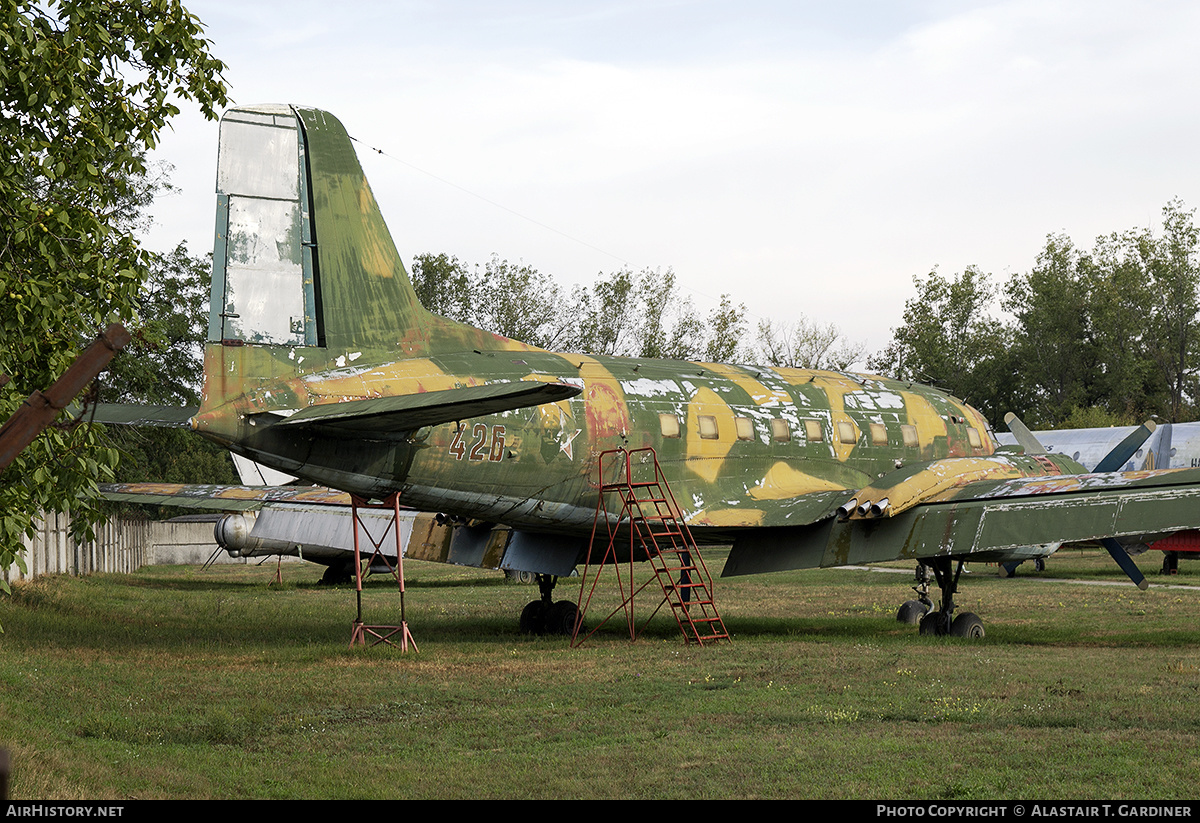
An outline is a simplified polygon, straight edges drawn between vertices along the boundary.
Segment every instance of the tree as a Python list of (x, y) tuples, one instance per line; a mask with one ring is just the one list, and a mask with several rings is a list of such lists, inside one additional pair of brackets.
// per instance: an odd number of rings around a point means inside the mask
[(844, 340), (836, 324), (822, 326), (802, 315), (797, 321), (777, 323), (768, 319), (760, 321), (757, 328), (756, 353), (765, 365), (793, 368), (846, 370), (865, 355), (865, 346)]
[[(133, 322), (148, 260), (133, 232), (130, 203), (136, 200), (135, 181), (146, 172), (144, 158), (182, 99), (194, 101), (210, 119), (227, 102), (220, 61), (211, 56), (199, 22), (177, 0), (51, 0), (47, 3), (16, 0), (0, 11), (0, 288), (0, 370), (13, 379), (0, 393), (0, 419), (7, 419), (26, 395), (51, 383), (77, 356), (81, 345), (111, 321)], [(96, 431), (82, 426), (47, 430), (0, 477), (0, 566), (8, 566), (40, 509), (72, 509), (76, 525), (86, 534), (95, 513), (94, 503), (79, 499), (112, 475), (117, 450), (102, 444)]]
[(428, 253), (414, 256), (411, 268), (412, 282), (419, 301), (426, 309), (435, 314), (462, 322), (469, 322), (473, 314), (476, 297), (475, 293), (476, 283), (467, 265), (455, 257), (442, 253), (436, 255)]
[(607, 275), (601, 274), (590, 289), (578, 287), (572, 293), (572, 300), (578, 308), (578, 334), (571, 344), (574, 349), (592, 354), (669, 359), (693, 359), (701, 356), (704, 327), (695, 312), (690, 300), (679, 296), (674, 271), (647, 268), (635, 276), (627, 267)]
[(1163, 209), (1163, 238), (1155, 244), (1150, 283), (1154, 301), (1150, 330), (1155, 340), (1154, 351), (1167, 385), (1169, 420), (1181, 421), (1187, 404), (1195, 402), (1197, 385), (1197, 360), (1200, 337), (1197, 327), (1197, 316), (1200, 306), (1197, 291), (1200, 286), (1200, 266), (1197, 259), (1197, 247), (1200, 234), (1194, 224), (1195, 210), (1186, 211), (1182, 202), (1176, 199), (1169, 202)]
[(707, 326), (709, 334), (705, 349), (705, 358), (708, 362), (721, 363), (732, 362), (739, 359), (738, 355), (746, 326), (745, 319), (746, 310), (744, 304), (734, 305), (729, 295), (722, 294), (719, 305), (710, 311)]
[(1013, 405), (1012, 382), (1005, 360), (1011, 331), (990, 314), (997, 297), (988, 275), (972, 266), (947, 279), (934, 270), (925, 278), (913, 277), (918, 296), (906, 301), (902, 325), (893, 330), (893, 340), (884, 351), (871, 358), (868, 368), (896, 378), (937, 384), (976, 406), (990, 419), (995, 420)]
[(568, 337), (572, 319), (565, 311), (566, 305), (560, 289), (551, 277), (523, 264), (514, 264), (493, 255), (480, 272), (476, 271), (473, 291), (472, 324), (489, 331), (542, 348), (556, 348)]
[(1049, 427), (1059, 426), (1075, 407), (1091, 405), (1095, 397), (1094, 380), (1099, 365), (1090, 318), (1094, 285), (1090, 258), (1076, 249), (1070, 238), (1063, 235), (1049, 235), (1035, 265), (1029, 272), (1015, 277), (1009, 285), (1009, 308), (1017, 318), (1018, 330), (1015, 344), (1022, 367), (1020, 378), (1030, 387), (1033, 406), (1028, 412), (1028, 424)]
[(1197, 263), (1197, 234), (1191, 213), (1176, 199), (1163, 208), (1163, 236), (1157, 237), (1148, 229), (1134, 229), (1097, 238), (1092, 251), (1080, 250), (1065, 235), (1050, 235), (1032, 270), (1013, 279), (1009, 289), (1009, 307), (1017, 318), (1016, 357), (1032, 403), (1029, 422), (1046, 427), (1059, 426), (1093, 408), (1120, 422), (1132, 425), (1155, 413), (1177, 422), (1188, 416), (1196, 397), (1198, 342), (1196, 327), (1200, 273)]
[[(181, 242), (171, 253), (148, 255), (149, 275), (138, 301), (138, 320), (131, 330), (133, 339), (100, 381), (99, 397), (100, 401), (176, 406), (198, 406), (203, 375), (203, 345), (206, 335), (211, 258), (192, 256)], [(237, 482), (228, 451), (183, 429), (113, 426), (108, 429), (108, 442), (120, 451), (120, 460), (113, 477), (118, 482), (144, 481), (201, 484), (220, 484)], [(158, 516), (174, 510), (166, 507), (123, 506), (116, 510), (140, 509)]]
[(607, 276), (601, 275), (590, 289), (577, 286), (572, 293), (572, 301), (578, 309), (578, 324), (571, 348), (591, 354), (602, 355), (631, 355), (641, 348), (636, 341), (640, 331), (637, 327), (639, 290), (633, 274), (629, 269), (623, 268)]
[(191, 255), (185, 242), (180, 244), (168, 254), (146, 254), (147, 280), (137, 299), (137, 318), (131, 329), (132, 341), (102, 377), (99, 398), (102, 402), (185, 406), (198, 405), (203, 371), (203, 346), (207, 329), (211, 256), (199, 257)]
[(677, 359), (700, 359), (733, 334), (731, 351), (736, 350), (744, 327), (744, 307), (733, 307), (727, 296), (708, 320), (713, 336), (705, 336), (705, 326), (695, 312), (690, 299), (679, 297), (674, 272), (648, 268), (637, 274), (626, 268), (606, 274), (600, 273), (591, 287), (575, 286), (567, 296), (551, 277), (523, 264), (513, 264), (494, 255), (484, 266), (470, 266), (452, 255), (426, 253), (415, 256), (412, 263), (412, 281), (420, 302), (433, 313), (543, 348), (601, 355)]

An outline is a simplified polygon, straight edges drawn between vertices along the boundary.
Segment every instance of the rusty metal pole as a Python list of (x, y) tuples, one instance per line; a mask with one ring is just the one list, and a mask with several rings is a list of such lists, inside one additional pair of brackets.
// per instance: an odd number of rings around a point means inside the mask
[(417, 647), (407, 624), (405, 610), (405, 590), (403, 564), (403, 544), (400, 531), (400, 522), (399, 493), (394, 493), (392, 497), (393, 525), (396, 543), (396, 553), (397, 561), (396, 574), (399, 586), (401, 611), (401, 650), (407, 652), (410, 642), (414, 651), (418, 651)]
[(0, 429), (0, 470), (6, 468), (26, 446), (30, 444), (79, 393), (93, 379), (105, 368), (112, 359), (131, 339), (130, 333), (120, 324), (111, 324), (45, 393), (35, 390)]
[(359, 538), (359, 521), (358, 508), (360, 504), (367, 502), (352, 493), (351, 498), (351, 504), (355, 573), (356, 597), (356, 617), (352, 624), (352, 635), (350, 643), (350, 648), (359, 643), (366, 645), (362, 615), (362, 565)]

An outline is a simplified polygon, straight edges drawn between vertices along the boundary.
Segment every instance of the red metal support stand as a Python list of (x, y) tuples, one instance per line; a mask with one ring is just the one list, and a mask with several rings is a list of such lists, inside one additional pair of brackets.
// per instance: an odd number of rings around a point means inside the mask
[[(355, 495), (351, 495), (353, 538), (356, 578), (357, 615), (352, 624), (351, 648), (359, 644), (368, 646), (368, 636), (372, 638), (369, 645), (384, 643), (400, 647), (402, 651), (408, 652), (410, 644), (414, 652), (419, 650), (407, 626), (405, 611), (405, 593), (403, 569), (403, 543), (400, 531), (399, 493), (388, 496), (381, 504), (370, 504), (366, 499)], [(368, 569), (378, 559), (386, 566), (397, 581), (400, 595), (400, 612), (401, 620), (399, 625), (369, 625), (364, 623), (362, 617), (362, 595), (363, 567), (359, 536), (360, 530), (373, 546), (373, 552), (366, 565)], [(389, 525), (377, 541), (370, 533), (359, 515), (359, 508), (392, 509), (393, 515)], [(395, 565), (380, 549), (390, 529), (394, 535), (396, 551)]]

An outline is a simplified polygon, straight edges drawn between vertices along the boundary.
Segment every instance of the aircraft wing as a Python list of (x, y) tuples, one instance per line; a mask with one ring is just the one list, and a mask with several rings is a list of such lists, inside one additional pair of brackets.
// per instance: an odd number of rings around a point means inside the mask
[(100, 484), (101, 497), (110, 501), (161, 505), (218, 511), (256, 511), (271, 503), (306, 503), (339, 506), (350, 506), (350, 494), (322, 487), (299, 487), (277, 486), (268, 487), (147, 483)]
[(804, 526), (752, 530), (736, 536), (723, 576), (943, 556), (991, 561), (1007, 559), (1029, 545), (1091, 542), (1114, 538), (1122, 543), (1143, 543), (1178, 531), (1200, 527), (1200, 469), (1171, 470), (988, 480), (964, 484), (941, 492), (893, 515), (836, 517)]
[[(218, 544), (235, 556), (247, 557), (283, 554), (325, 564), (346, 563), (353, 557), (353, 525), (350, 494), (322, 487), (271, 487), (196, 485), (156, 483), (101, 484), (100, 493), (107, 500), (231, 512), (259, 511), (252, 523), (237, 513), (223, 519), (217, 528)], [(586, 542), (583, 538), (530, 533), (497, 526), (457, 521), (431, 513), (401, 509), (398, 525), (405, 558), (490, 569), (526, 571), (563, 576), (571, 574)], [(395, 535), (388, 536), (393, 512), (387, 507), (359, 509), (361, 550), (369, 554), (375, 544), (382, 554), (395, 557)]]

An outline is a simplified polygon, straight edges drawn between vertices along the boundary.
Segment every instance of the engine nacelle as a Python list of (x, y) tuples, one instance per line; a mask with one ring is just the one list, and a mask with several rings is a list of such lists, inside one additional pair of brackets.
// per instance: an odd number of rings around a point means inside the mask
[(227, 514), (217, 522), (214, 528), (214, 537), (217, 544), (228, 552), (231, 557), (239, 557), (242, 551), (250, 548), (253, 523), (243, 513)]

